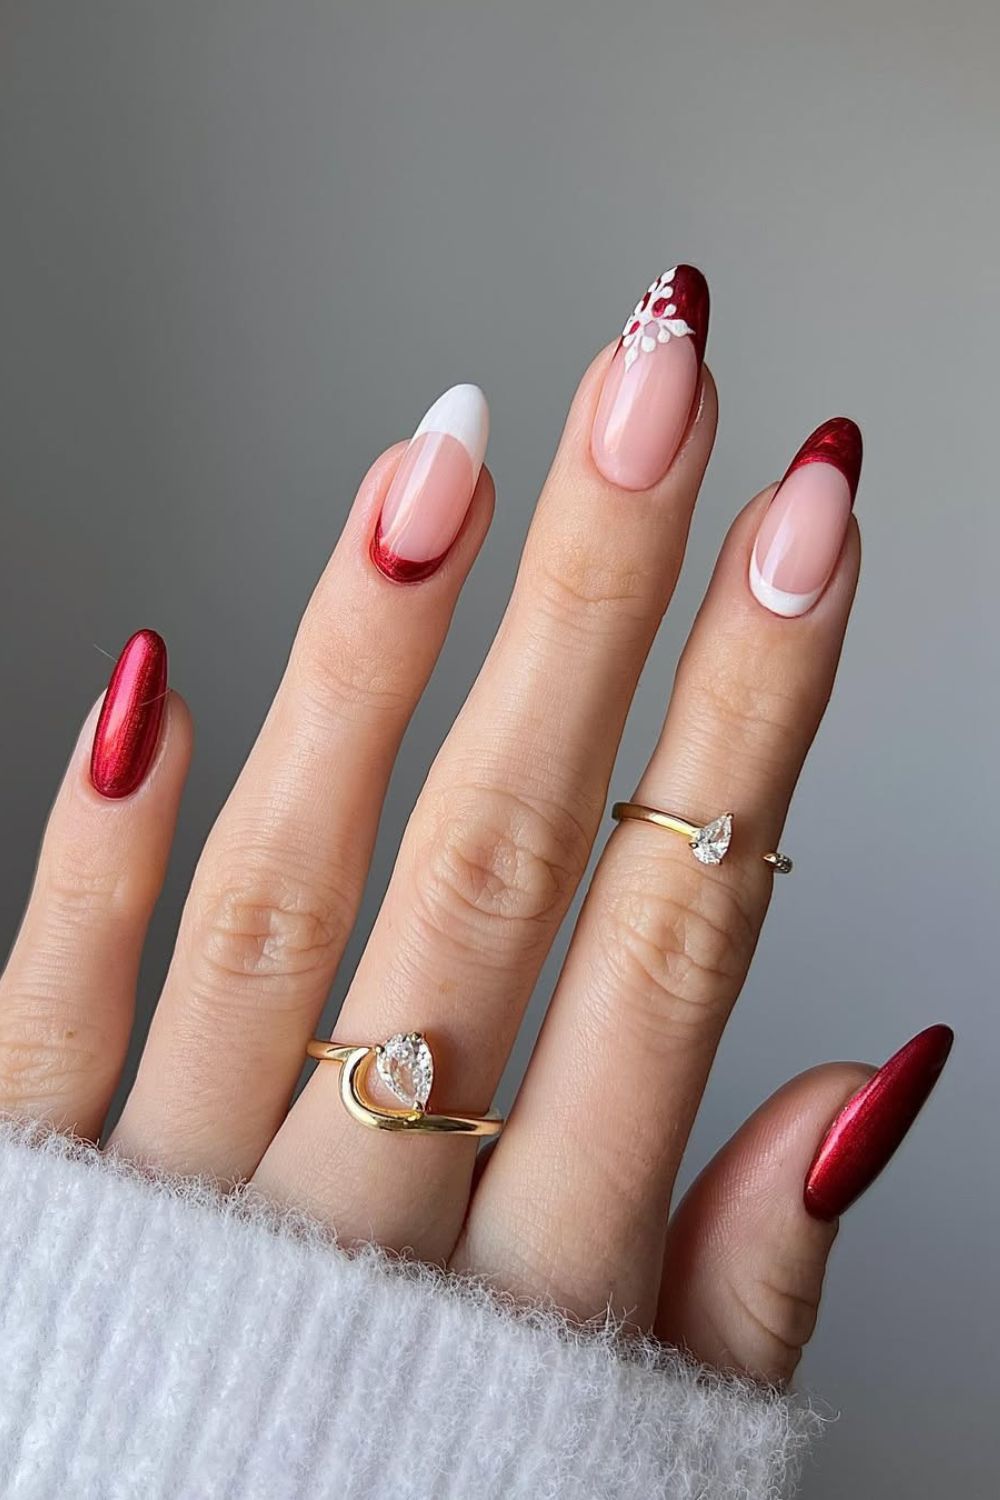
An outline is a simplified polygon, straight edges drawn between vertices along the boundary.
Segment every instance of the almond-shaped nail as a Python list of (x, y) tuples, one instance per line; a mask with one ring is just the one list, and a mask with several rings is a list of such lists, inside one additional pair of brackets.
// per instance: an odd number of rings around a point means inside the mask
[(875, 1180), (902, 1142), (937, 1081), (955, 1040), (950, 1027), (938, 1024), (922, 1031), (897, 1052), (841, 1110), (825, 1135), (807, 1177), (804, 1192), (805, 1207), (813, 1217), (830, 1221), (840, 1216)]
[(663, 273), (647, 290), (623, 328), (621, 339), (606, 373), (592, 430), (591, 449), (596, 466), (608, 481), (626, 490), (639, 491), (657, 484), (667, 473), (687, 428), (697, 393), (708, 328), (710, 294), (703, 274), (691, 265), (678, 265)]
[(383, 505), (370, 548), (373, 562), (386, 577), (397, 582), (416, 582), (432, 575), (447, 555), (464, 522), (484, 460), (489, 431), (489, 410), (484, 394), (476, 385), (462, 384), (449, 389), (433, 405), (418, 426), (404, 454)]
[(138, 788), (147, 774), (157, 748), (167, 695), (167, 654), (164, 640), (153, 630), (140, 630), (129, 639), (115, 664), (99, 716), (92, 749), (90, 771), (92, 784), (100, 794), (110, 799), (124, 798)]
[(821, 596), (839, 560), (858, 485), (862, 459), (862, 437), (855, 422), (839, 416), (824, 423), (812, 433), (795, 456), (763, 517), (751, 557), (749, 576), (750, 590), (763, 606), (781, 617), (797, 617), (808, 611)]

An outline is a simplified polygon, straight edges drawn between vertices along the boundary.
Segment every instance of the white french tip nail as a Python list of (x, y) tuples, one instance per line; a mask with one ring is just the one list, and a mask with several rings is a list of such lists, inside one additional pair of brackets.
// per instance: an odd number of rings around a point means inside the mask
[(489, 434), (489, 407), (482, 390), (474, 384), (460, 384), (449, 389), (439, 397), (427, 412), (414, 433), (414, 437), (427, 433), (438, 433), (452, 436), (464, 446), (469, 454), (477, 477), (485, 456)]
[(785, 618), (794, 618), (804, 614), (815, 604), (823, 592), (825, 585), (809, 593), (801, 594), (790, 593), (779, 589), (764, 580), (758, 567), (755, 548), (750, 560), (749, 583), (751, 591), (757, 600), (772, 613)]

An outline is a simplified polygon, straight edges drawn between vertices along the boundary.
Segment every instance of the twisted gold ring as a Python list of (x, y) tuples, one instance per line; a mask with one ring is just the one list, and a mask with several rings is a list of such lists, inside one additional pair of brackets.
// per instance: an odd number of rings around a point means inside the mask
[[(612, 816), (616, 821), (631, 820), (643, 821), (684, 837), (696, 859), (707, 866), (721, 863), (729, 849), (732, 837), (734, 815), (730, 812), (723, 813), (706, 824), (699, 826), (675, 815), (635, 802), (616, 802), (612, 808)], [(790, 874), (794, 866), (791, 857), (776, 851), (762, 854), (761, 858), (778, 874)]]
[[(349, 1114), (362, 1125), (377, 1130), (459, 1134), (470, 1136), (496, 1136), (506, 1122), (494, 1110), (483, 1116), (429, 1114), (426, 1109), (433, 1082), (434, 1066), (430, 1046), (420, 1033), (396, 1034), (380, 1045), (340, 1045), (314, 1038), (307, 1045), (306, 1054), (313, 1059), (341, 1064), (340, 1097)], [(366, 1078), (373, 1063), (382, 1082), (401, 1102), (402, 1108), (384, 1108), (374, 1104), (365, 1091)]]

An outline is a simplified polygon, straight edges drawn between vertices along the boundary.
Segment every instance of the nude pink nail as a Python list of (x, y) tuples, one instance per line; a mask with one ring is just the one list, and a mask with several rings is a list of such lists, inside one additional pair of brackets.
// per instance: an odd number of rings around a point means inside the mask
[(708, 328), (709, 294), (704, 276), (693, 266), (679, 265), (662, 274), (648, 289), (624, 327), (621, 340), (606, 374), (592, 431), (591, 447), (595, 464), (606, 479), (625, 490), (646, 490), (660, 481), (669, 470), (688, 425), (697, 392)]
[(825, 422), (810, 435), (791, 463), (766, 512), (758, 532), (750, 562), (749, 579), (751, 591), (763, 606), (782, 617), (797, 617), (808, 611), (822, 595), (839, 559), (860, 476), (862, 457), (862, 436), (855, 422), (840, 416)]
[(415, 582), (429, 577), (444, 560), (462, 526), (478, 480), (488, 440), (489, 412), (483, 393), (476, 385), (458, 385), (445, 392), (433, 405), (418, 426), (389, 488), (369, 550), (374, 563), (387, 578), (399, 582)]

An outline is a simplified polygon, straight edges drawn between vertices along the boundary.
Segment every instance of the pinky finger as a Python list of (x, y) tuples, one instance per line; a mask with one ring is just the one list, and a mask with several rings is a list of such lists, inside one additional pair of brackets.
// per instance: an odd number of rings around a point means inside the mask
[(133, 1018), (135, 989), (146, 929), (163, 881), (192, 743), (190, 715), (182, 700), (166, 689), (166, 648), (154, 631), (140, 631), (125, 645), (102, 701), (94, 706), (81, 731), (50, 816), (26, 913), (0, 984), (0, 1112), (43, 1120), (90, 1138), (98, 1137), (125, 1058)]
[(917, 1035), (878, 1071), (858, 1063), (831, 1063), (802, 1074), (769, 1099), (722, 1149), (691, 1188), (675, 1214), (668, 1233), (657, 1327), (657, 1335), (713, 1365), (748, 1373), (773, 1384), (789, 1381), (815, 1325), (829, 1252), (837, 1235), (837, 1217), (873, 1181), (905, 1136), (934, 1085), (950, 1050), (952, 1034), (946, 1026), (934, 1026)]

